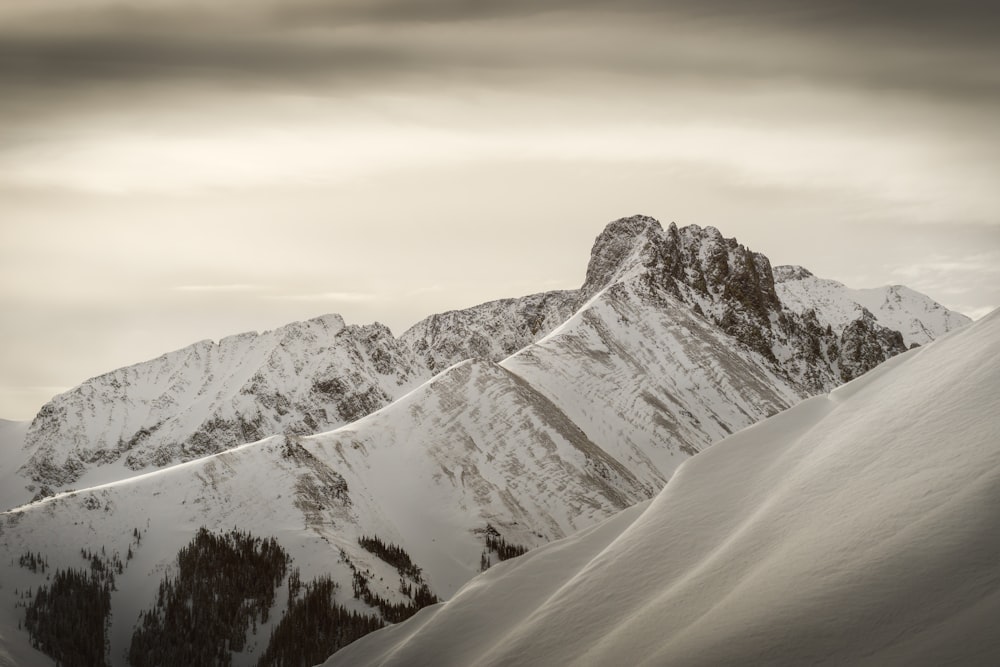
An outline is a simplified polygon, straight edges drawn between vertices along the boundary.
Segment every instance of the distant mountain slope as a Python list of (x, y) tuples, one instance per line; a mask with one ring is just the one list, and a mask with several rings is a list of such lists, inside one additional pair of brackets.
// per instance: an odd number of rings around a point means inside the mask
[(411, 620), (365, 637), (333, 656), (325, 665), (571, 665), (640, 664), (740, 665), (755, 662), (777, 665), (826, 664), (884, 665), (996, 664), (1000, 659), (1000, 639), (994, 629), (1000, 610), (1000, 537), (995, 530), (1000, 511), (1000, 310), (975, 324), (884, 365), (828, 395), (816, 397), (730, 437), (684, 465), (651, 504), (633, 508), (590, 530), (541, 548), (475, 578), (448, 602), (425, 610)]
[(431, 371), (436, 373), (459, 361), (472, 358), (488, 359), (497, 361), (536, 341), (571, 316), (579, 305), (579, 292), (574, 290), (546, 292), (519, 298), (493, 301), (469, 308), (432, 315), (416, 324), (401, 335), (400, 340), (411, 348)]
[(25, 493), (23, 488), (24, 480), (17, 475), (18, 469), (28, 460), (28, 454), (24, 449), (24, 438), (30, 423), (26, 421), (15, 421), (0, 419), (0, 508), (7, 508), (23, 502)]
[(928, 297), (902, 285), (863, 289), (851, 289), (834, 280), (818, 278), (802, 267), (794, 266), (779, 266), (774, 269), (777, 294), (784, 305), (794, 312), (802, 313), (812, 309), (823, 326), (829, 324), (838, 335), (852, 322), (863, 316), (863, 310), (869, 311), (880, 325), (901, 332), (905, 345), (924, 344), (972, 321), (966, 316), (946, 308)]
[(372, 412), (427, 378), (427, 373), (411, 352), (382, 325), (346, 326), (340, 316), (330, 315), (259, 334), (249, 333), (224, 338), (217, 343), (204, 341), (149, 361), (99, 376), (50, 401), (36, 416), (25, 438), (33, 454), (23, 473), (39, 485), (39, 496), (63, 488), (91, 472), (84, 484), (124, 477), (151, 466), (159, 467), (220, 451), (276, 433), (309, 433), (329, 429)]

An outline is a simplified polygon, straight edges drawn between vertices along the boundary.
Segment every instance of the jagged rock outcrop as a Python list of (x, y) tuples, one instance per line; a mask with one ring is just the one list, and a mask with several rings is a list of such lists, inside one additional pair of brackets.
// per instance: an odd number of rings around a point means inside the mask
[(430, 371), (436, 373), (461, 360), (472, 358), (480, 358), (498, 361), (537, 340), (563, 322), (575, 311), (579, 298), (578, 291), (552, 291), (519, 298), (492, 301), (467, 309), (449, 311), (431, 316), (419, 322), (401, 335), (400, 340), (407, 344)]
[(838, 363), (842, 380), (846, 382), (860, 376), (889, 358), (907, 350), (900, 332), (891, 330), (876, 323), (874, 317), (866, 310), (864, 316), (847, 325), (841, 335), (839, 348)]
[[(834, 328), (821, 302), (818, 306), (822, 321), (815, 310), (803, 306), (810, 302), (807, 293), (792, 301), (798, 308), (787, 308), (779, 295), (778, 284), (816, 278), (802, 267), (783, 267), (777, 277), (767, 257), (725, 237), (715, 228), (692, 225), (681, 228), (672, 223), (665, 229), (655, 220), (642, 215), (613, 221), (596, 240), (582, 293), (584, 297), (596, 292), (603, 281), (618, 279), (632, 272), (646, 286), (652, 299), (659, 291), (676, 297), (745, 346), (773, 364), (775, 370), (810, 394), (825, 391), (859, 375), (906, 348), (899, 345), (889, 328), (880, 325), (871, 312), (856, 304), (855, 318), (845, 318)], [(964, 316), (941, 316), (930, 326), (913, 324), (922, 331), (946, 331), (966, 323)], [(922, 311), (936, 313), (951, 312), (936, 304)], [(891, 294), (898, 294), (899, 287), (889, 289)]]

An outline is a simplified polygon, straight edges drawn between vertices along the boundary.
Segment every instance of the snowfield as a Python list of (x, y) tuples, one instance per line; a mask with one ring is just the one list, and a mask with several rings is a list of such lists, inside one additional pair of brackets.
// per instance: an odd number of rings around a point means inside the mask
[(333, 656), (325, 665), (713, 665), (776, 664), (887, 665), (1000, 664), (1000, 535), (995, 528), (1000, 520), (1000, 310), (972, 325), (891, 360), (830, 394), (813, 398), (731, 436), (683, 464), (654, 501), (630, 509), (593, 528), (508, 561), (471, 580), (450, 601), (425, 609), (409, 621), (366, 636)]

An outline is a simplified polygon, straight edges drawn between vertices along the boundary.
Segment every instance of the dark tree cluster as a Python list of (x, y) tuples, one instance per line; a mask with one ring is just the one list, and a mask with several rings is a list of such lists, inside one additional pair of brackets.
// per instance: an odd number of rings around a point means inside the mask
[(19, 557), (18, 562), (20, 566), (29, 570), (34, 573), (44, 573), (48, 567), (48, 559), (40, 553), (32, 553), (27, 551)]
[(422, 573), (420, 568), (413, 563), (403, 548), (392, 543), (385, 543), (376, 536), (360, 536), (357, 541), (363, 548), (379, 557), (383, 561), (396, 568), (401, 577), (409, 577), (418, 583), (422, 581)]
[(231, 665), (231, 651), (243, 651), (247, 630), (267, 621), (276, 591), (286, 573), (289, 557), (274, 538), (262, 539), (247, 532), (233, 531), (223, 534), (215, 534), (202, 527), (193, 540), (177, 554), (177, 577), (165, 576), (159, 587), (156, 604), (151, 610), (142, 613), (130, 645), (128, 660), (135, 667), (159, 665)]
[(81, 548), (80, 553), (82, 558), (88, 562), (92, 571), (101, 575), (111, 577), (112, 590), (114, 590), (113, 577), (114, 574), (122, 575), (125, 567), (116, 550), (109, 558), (103, 546), (102, 546), (100, 555), (85, 548)]
[(379, 609), (383, 619), (389, 623), (396, 623), (405, 620), (424, 607), (437, 603), (439, 599), (430, 590), (426, 583), (419, 581), (415, 588), (407, 585), (401, 579), (401, 590), (412, 599), (407, 603), (394, 603), (372, 592), (369, 587), (369, 579), (370, 573), (361, 572), (342, 552), (342, 556), (346, 561), (352, 571), (352, 585), (354, 597), (362, 600), (368, 605)]
[(133, 550), (133, 544), (137, 549), (141, 544), (141, 540), (142, 532), (136, 527), (133, 531), (132, 539), (128, 547), (126, 558), (126, 562), (130, 561), (134, 557), (135, 553)]
[[(322, 577), (302, 586), (300, 581), (296, 585), (296, 596), (291, 595), (292, 575), (298, 576), (295, 569), (289, 578), (290, 596), (288, 608), (283, 618), (272, 631), (267, 648), (258, 661), (258, 667), (308, 667), (322, 662), (336, 651), (368, 633), (383, 627), (383, 623), (378, 617), (349, 611), (334, 601), (334, 593), (338, 585), (328, 577)], [(297, 592), (304, 589), (304, 593), (299, 600)]]
[(485, 547), (481, 555), (481, 571), (487, 570), (492, 564), (491, 554), (496, 554), (498, 562), (517, 557), (526, 553), (529, 549), (524, 546), (507, 542), (491, 524), (487, 524), (485, 532)]
[(297, 599), (302, 587), (301, 576), (299, 568), (297, 567), (290, 572), (288, 580), (288, 601), (287, 606), (291, 607), (294, 601)]
[(354, 593), (356, 598), (360, 598), (367, 604), (378, 609), (386, 623), (396, 623), (404, 621), (426, 606), (435, 604), (440, 600), (430, 590), (426, 583), (422, 583), (414, 590), (409, 591), (412, 595), (411, 601), (407, 603), (394, 603), (370, 591), (367, 578), (361, 573), (355, 572), (353, 582)]
[(108, 569), (95, 570), (57, 569), (49, 586), (40, 586), (26, 610), (25, 623), (33, 647), (49, 656), (61, 667), (102, 667), (106, 665), (107, 628), (111, 609), (111, 593), (113, 586), (113, 575)]

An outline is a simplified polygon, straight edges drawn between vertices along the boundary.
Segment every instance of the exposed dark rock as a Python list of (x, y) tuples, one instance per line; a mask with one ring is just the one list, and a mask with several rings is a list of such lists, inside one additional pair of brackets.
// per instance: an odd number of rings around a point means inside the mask
[(907, 350), (900, 332), (884, 328), (876, 322), (871, 314), (866, 310), (863, 317), (849, 324), (841, 334), (838, 359), (841, 379), (846, 382), (860, 376), (889, 358)]

